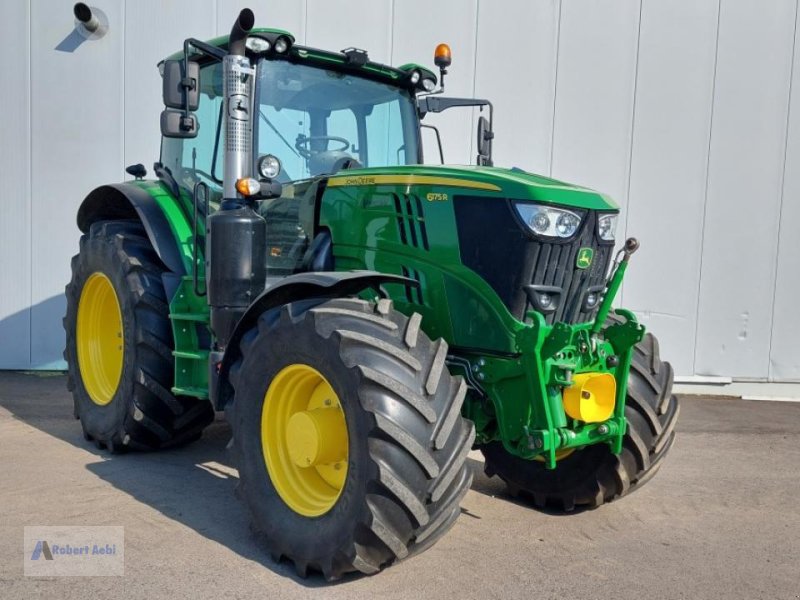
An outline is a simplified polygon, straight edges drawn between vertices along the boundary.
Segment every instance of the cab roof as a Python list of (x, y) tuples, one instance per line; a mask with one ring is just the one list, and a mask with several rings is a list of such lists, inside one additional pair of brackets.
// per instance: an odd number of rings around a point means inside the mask
[[(410, 63), (395, 67), (372, 61), (368, 59), (362, 64), (351, 60), (344, 51), (335, 52), (294, 44), (294, 36), (288, 31), (271, 28), (254, 28), (249, 32), (248, 37), (260, 37), (272, 40), (284, 35), (291, 40), (292, 44), (288, 52), (283, 55), (271, 50), (261, 53), (255, 53), (247, 50), (248, 57), (262, 57), (300, 63), (321, 68), (328, 68), (406, 88), (416, 88), (408, 78), (414, 69), (420, 71), (422, 77), (437, 80), (433, 71), (421, 65)], [(227, 51), (229, 39), (228, 34), (205, 41), (210, 45)], [(166, 60), (177, 60), (183, 58), (183, 50), (168, 56)], [(196, 54), (189, 57), (202, 63), (210, 58)]]

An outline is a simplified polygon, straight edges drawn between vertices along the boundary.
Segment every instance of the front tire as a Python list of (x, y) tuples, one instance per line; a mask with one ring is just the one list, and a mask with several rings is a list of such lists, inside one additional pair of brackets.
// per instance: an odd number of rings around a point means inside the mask
[[(242, 358), (230, 369), (235, 395), (230, 414), (242, 497), (250, 509), (256, 530), (263, 534), (273, 558), (289, 557), (302, 577), (309, 569), (321, 571), (329, 581), (353, 570), (371, 575), (390, 563), (427, 547), (447, 532), (460, 512), (459, 502), (469, 488), (473, 476), (465, 460), (475, 436), (474, 425), (459, 415), (466, 391), (465, 382), (450, 375), (445, 364), (447, 346), (444, 341), (431, 342), (421, 330), (419, 314), (409, 319), (394, 310), (388, 300), (373, 303), (354, 299), (297, 302), (263, 314), (257, 326), (242, 336)], [(336, 415), (317, 419), (323, 433), (300, 447), (298, 425), (320, 411), (342, 411), (343, 421)], [(342, 439), (341, 427), (345, 427), (346, 447), (316, 449), (331, 438)], [(309, 488), (296, 477), (304, 461), (308, 464)], [(340, 482), (327, 467), (337, 465), (345, 474)], [(309, 380), (306, 401), (295, 391)], [(281, 428), (294, 431), (294, 437), (281, 434)], [(280, 411), (269, 408), (277, 401)], [(319, 408), (324, 400), (329, 408)]]
[(93, 223), (88, 234), (81, 237), (79, 254), (72, 258), (72, 280), (66, 288), (67, 310), (63, 323), (66, 331), (66, 345), (64, 356), (68, 364), (68, 388), (73, 394), (75, 416), (80, 419), (85, 438), (115, 452), (131, 449), (151, 450), (190, 442), (199, 437), (203, 428), (213, 420), (214, 413), (209, 401), (173, 395), (170, 390), (173, 380), (172, 334), (168, 316), (169, 308), (161, 277), (164, 269), (139, 221), (120, 220)]
[(493, 442), (481, 448), (485, 458), (485, 469), (488, 476), (496, 475), (506, 482), (512, 495), (530, 498), (538, 508), (571, 511), (577, 507), (594, 508), (637, 490), (656, 474), (675, 439), (674, 429), (679, 413), (678, 398), (672, 394), (673, 372), (671, 365), (660, 360), (658, 342), (649, 332), (642, 341), (635, 346), (629, 376), (625, 413), (628, 423), (621, 454), (616, 457), (605, 444), (594, 445), (571, 453), (558, 461), (556, 469), (549, 471), (541, 461), (525, 460), (507, 453), (500, 442)]

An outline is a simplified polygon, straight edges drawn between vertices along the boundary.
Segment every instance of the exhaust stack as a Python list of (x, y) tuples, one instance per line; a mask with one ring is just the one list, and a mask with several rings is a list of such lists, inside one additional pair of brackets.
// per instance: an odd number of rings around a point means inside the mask
[(223, 60), (223, 70), (225, 97), (225, 148), (223, 170), (223, 194), (225, 199), (237, 198), (236, 181), (242, 178), (249, 177), (252, 166), (252, 130), (253, 92), (255, 76), (255, 70), (245, 56), (245, 43), (247, 35), (254, 25), (254, 13), (249, 9), (243, 9), (232, 27), (229, 39), (229, 53)]
[[(241, 12), (232, 29), (229, 40), (229, 53), (223, 59), (225, 130), (223, 174), (223, 198), (220, 209), (207, 218), (207, 247), (206, 258), (207, 298), (210, 309), (211, 327), (216, 337), (216, 352), (224, 351), (236, 324), (247, 308), (266, 287), (266, 222), (254, 209), (254, 201), (241, 195), (236, 190), (236, 180), (250, 177), (253, 163), (252, 117), (254, 105), (254, 89), (256, 70), (244, 54), (247, 35), (254, 25), (254, 16), (251, 10), (246, 9)], [(212, 366), (218, 355), (212, 353)]]

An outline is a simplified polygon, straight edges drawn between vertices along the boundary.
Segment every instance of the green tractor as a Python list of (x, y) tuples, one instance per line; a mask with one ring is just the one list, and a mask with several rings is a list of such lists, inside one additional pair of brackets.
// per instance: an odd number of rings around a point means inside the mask
[[(167, 448), (197, 440), (218, 411), (224, 411), (232, 429), (232, 457), (239, 472), (239, 493), (275, 559), (291, 559), (302, 577), (311, 569), (332, 580), (354, 570), (369, 574), (430, 546), (453, 526), (473, 476), (466, 456), (474, 447), (484, 453), (486, 473), (506, 481), (510, 490), (554, 511), (592, 508), (630, 493), (653, 476), (673, 443), (678, 407), (669, 363), (660, 361), (657, 342), (627, 309), (610, 310), (637, 242), (627, 239), (613, 260), (618, 207), (603, 194), (522, 171), (492, 167), (491, 104), (486, 100), (445, 97), (441, 94), (451, 52), (444, 44), (435, 51), (439, 74), (414, 63), (395, 68), (372, 62), (364, 50), (324, 51), (298, 45), (286, 30), (254, 29), (253, 12), (243, 9), (229, 35), (209, 41), (186, 39), (182, 51), (159, 63), (163, 80), (162, 146), (152, 181), (141, 164), (127, 168), (135, 180), (98, 187), (85, 198), (76, 216), (82, 235), (67, 289), (66, 344), (70, 388), (85, 437), (111, 452)], [(478, 120), (477, 166), (424, 166), (420, 138), (424, 116), (456, 107), (486, 111)]]

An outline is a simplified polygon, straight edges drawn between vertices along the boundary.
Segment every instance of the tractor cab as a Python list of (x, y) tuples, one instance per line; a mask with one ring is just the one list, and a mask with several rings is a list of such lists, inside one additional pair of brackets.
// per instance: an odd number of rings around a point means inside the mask
[[(253, 156), (257, 164), (255, 171), (261, 179), (275, 181), (285, 184), (334, 173), (346, 168), (409, 165), (421, 162), (417, 109), (412, 87), (387, 76), (375, 77), (361, 67), (348, 67), (344, 55), (339, 55), (343, 63), (322, 66), (275, 54), (253, 57), (257, 72), (253, 102)], [(191, 187), (197, 180), (221, 191), (223, 174), (224, 131), (222, 115), (224, 91), (222, 62), (205, 58), (199, 69), (199, 98), (197, 110), (193, 111), (199, 126), (195, 137), (171, 137), (171, 131), (164, 132), (162, 147), (162, 163), (170, 168), (179, 183)], [(234, 106), (231, 110), (242, 113), (251, 110), (249, 106)], [(406, 76), (399, 71), (393, 74), (398, 78)], [(302, 51), (294, 49), (298, 57)]]
[[(268, 279), (273, 282), (302, 268), (302, 262), (313, 238), (315, 206), (327, 177), (349, 169), (417, 165), (423, 163), (421, 128), (434, 129), (441, 157), (441, 137), (434, 126), (421, 124), (426, 114), (455, 106), (490, 106), (489, 101), (441, 97), (443, 79), (452, 54), (445, 44), (437, 46), (434, 59), (440, 70), (439, 81), (432, 71), (413, 63), (396, 68), (369, 61), (367, 51), (351, 48), (335, 53), (295, 45), (292, 34), (276, 29), (255, 29), (248, 38), (245, 52), (255, 71), (251, 98), (237, 97), (225, 116), (223, 63), (215, 53), (227, 49), (227, 36), (205, 43), (194, 40), (187, 46), (201, 52), (174, 55), (160, 64), (164, 85), (164, 102), (170, 107), (170, 93), (185, 86), (186, 72), (194, 86), (190, 114), (196, 126), (190, 131), (180, 130), (180, 121), (162, 117), (161, 175), (171, 179), (188, 194), (200, 183), (214, 211), (223, 197), (226, 116), (249, 121), (252, 132), (252, 147), (247, 154), (253, 176), (258, 181), (257, 210), (267, 223), (268, 254), (267, 261)], [(479, 137), (491, 139), (491, 123), (481, 116)], [(477, 159), (478, 164), (491, 164), (490, 146)], [(179, 100), (164, 112), (169, 115), (186, 108)], [(178, 129), (170, 129), (170, 122), (179, 124)]]

